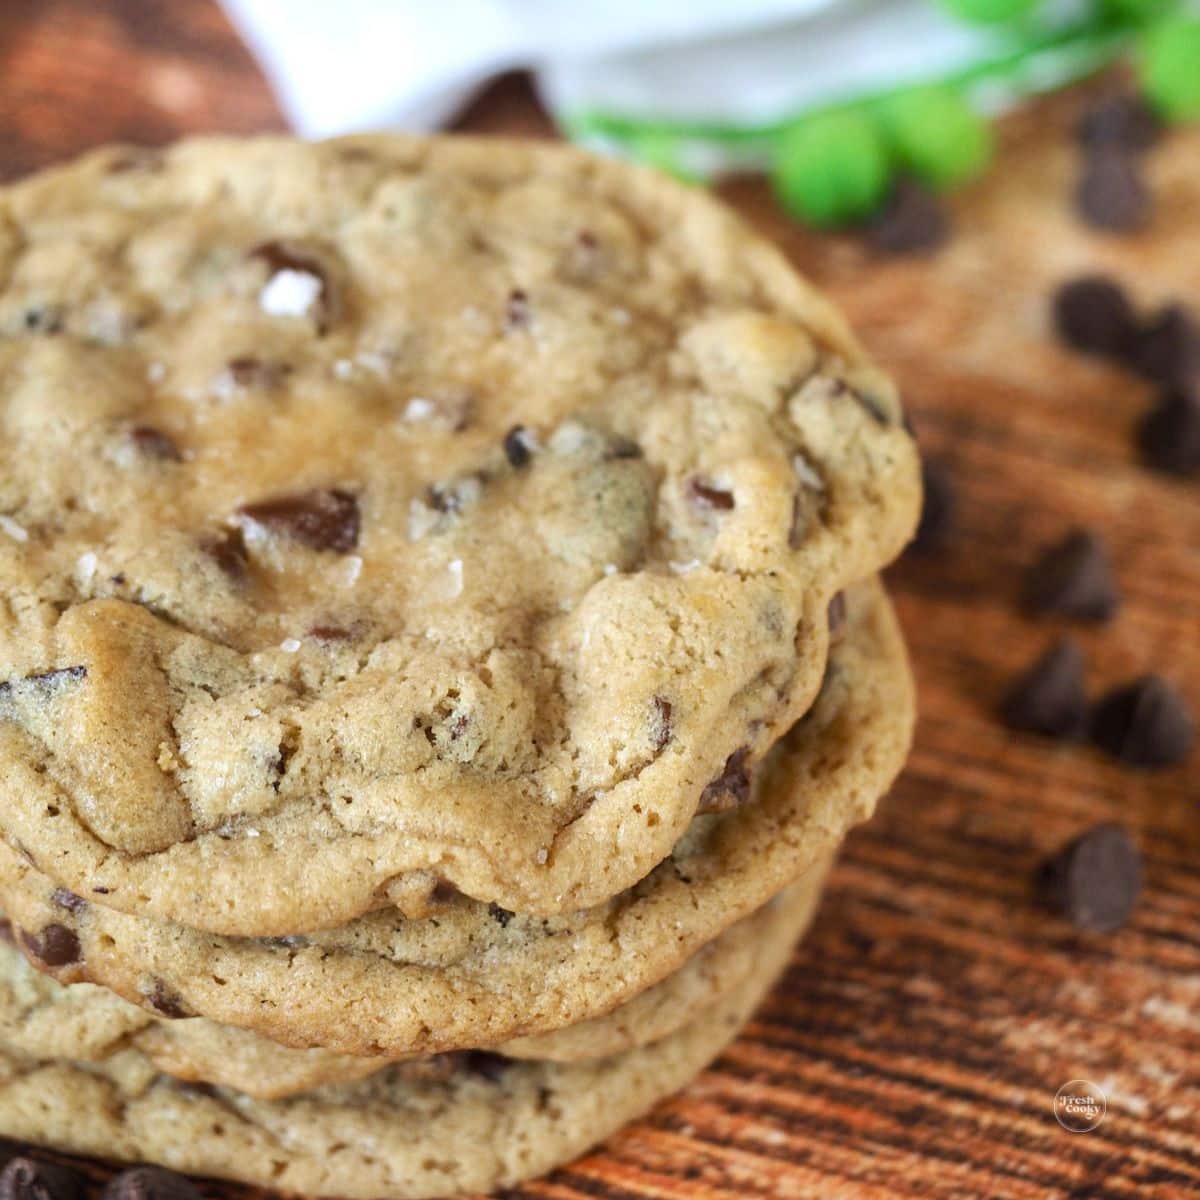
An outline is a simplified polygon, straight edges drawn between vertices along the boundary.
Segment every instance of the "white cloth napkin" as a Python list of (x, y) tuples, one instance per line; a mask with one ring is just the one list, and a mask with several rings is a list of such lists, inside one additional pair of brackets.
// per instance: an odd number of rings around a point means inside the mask
[[(491, 74), (516, 66), (532, 68), (546, 106), (570, 129), (582, 114), (614, 114), (639, 120), (709, 121), (736, 127), (762, 125), (817, 107), (894, 86), (946, 76), (1003, 52), (1012, 32), (971, 25), (952, 18), (929, 0), (434, 0), (223, 0), (231, 16), (259, 57), (297, 131), (310, 137), (378, 127), (429, 129), (449, 120)], [(987, 97), (1001, 103), (1017, 92), (1055, 84), (1079, 69), (1078, 62), (1048, 58), (1038, 70)], [(1079, 14), (1081, 0), (1052, 0), (1039, 19), (1050, 28)], [(688, 165), (703, 172), (738, 158), (735, 147), (707, 147), (709, 161)]]

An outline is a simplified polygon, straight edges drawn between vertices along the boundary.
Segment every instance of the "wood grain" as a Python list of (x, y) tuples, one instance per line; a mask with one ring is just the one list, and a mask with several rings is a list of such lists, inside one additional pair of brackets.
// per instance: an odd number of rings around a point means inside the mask
[[(933, 258), (878, 260), (854, 237), (815, 237), (786, 221), (757, 180), (733, 181), (723, 192), (841, 302), (871, 349), (899, 377), (928, 453), (947, 462), (961, 490), (957, 529), (943, 555), (905, 560), (889, 574), (917, 663), (922, 711), (912, 763), (875, 822), (851, 838), (815, 930), (746, 1035), (688, 1091), (571, 1168), (509, 1194), (531, 1200), (787, 1197), (1172, 1198), (1200, 1194), (1200, 821), (1195, 760), (1163, 775), (1132, 774), (1090, 752), (1008, 734), (992, 716), (1006, 682), (1064, 626), (1023, 617), (1016, 602), (1022, 575), (1038, 550), (1076, 524), (1099, 529), (1113, 549), (1125, 602), (1110, 628), (1080, 631), (1094, 692), (1149, 669), (1167, 673), (1200, 710), (1200, 489), (1152, 476), (1136, 465), (1129, 432), (1151, 396), (1133, 377), (1059, 348), (1047, 328), (1047, 302), (1055, 283), (1090, 269), (1117, 272), (1146, 305), (1179, 296), (1200, 305), (1200, 134), (1175, 134), (1150, 159), (1158, 213), (1146, 234), (1124, 240), (1088, 233), (1072, 216), (1069, 200), (1079, 162), (1069, 134), (1087, 88), (1007, 120), (998, 169), (955, 203), (956, 237)], [(11, 176), (113, 137), (156, 143), (193, 129), (278, 129), (283, 123), (251, 61), (211, 0), (7, 0), (0, 12), (0, 174)], [(1111, 937), (1082, 936), (1037, 906), (1030, 879), (1040, 859), (1090, 823), (1115, 818), (1135, 829), (1146, 854), (1147, 890), (1131, 926)], [(488, 91), (464, 117), (464, 126), (491, 133), (553, 134), (526, 85), (511, 77)], [(1050, 1102), (1060, 1084), (1081, 1076), (1103, 1086), (1109, 1114), (1096, 1132), (1070, 1135), (1055, 1123)], [(212, 1185), (213, 1196), (250, 1196), (246, 1190)]]

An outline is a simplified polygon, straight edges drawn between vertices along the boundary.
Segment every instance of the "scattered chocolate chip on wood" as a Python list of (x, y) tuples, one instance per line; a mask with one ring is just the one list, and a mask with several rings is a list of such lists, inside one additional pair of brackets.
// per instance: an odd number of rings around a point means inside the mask
[(12, 1159), (0, 1174), (0, 1200), (82, 1200), (86, 1193), (86, 1182), (81, 1174), (67, 1166), (39, 1161), (23, 1156)]
[(1136, 93), (1122, 92), (1102, 97), (1083, 114), (1076, 127), (1077, 140), (1088, 150), (1114, 146), (1127, 151), (1140, 152), (1148, 150), (1158, 141), (1163, 129), (1162, 121), (1144, 97)]
[(949, 234), (950, 223), (942, 203), (936, 195), (913, 180), (901, 177), (882, 208), (867, 227), (867, 236), (872, 246), (884, 254), (899, 255), (931, 251), (943, 244)]
[(1140, 894), (1142, 879), (1141, 855), (1130, 834), (1118, 824), (1105, 823), (1092, 827), (1067, 844), (1040, 869), (1039, 882), (1045, 899), (1081, 929), (1103, 933), (1114, 932), (1128, 921)]
[(1113, 757), (1132, 766), (1147, 768), (1161, 768), (1179, 764), (1190, 752), (1195, 739), (1195, 725), (1185, 700), (1167, 681), (1157, 675), (1149, 674), (1112, 690), (1098, 701), (1092, 712), (1090, 733), (1094, 743)]
[(932, 553), (942, 550), (948, 542), (954, 526), (957, 507), (957, 493), (951, 473), (945, 464), (934, 460), (926, 460), (922, 466), (923, 501), (921, 514), (916, 532), (909, 548), (920, 553)]
[(1087, 730), (1087, 702), (1085, 689), (1083, 654), (1074, 639), (1061, 639), (1039, 657), (1015, 683), (1001, 706), (1001, 717), (1010, 728), (1062, 739), (1080, 739)]
[(189, 1179), (175, 1172), (154, 1165), (142, 1165), (120, 1172), (109, 1181), (104, 1190), (102, 1200), (200, 1200), (201, 1193)]
[(1125, 360), (1133, 352), (1139, 336), (1137, 317), (1125, 290), (1115, 281), (1104, 276), (1092, 275), (1077, 278), (1062, 285), (1055, 295), (1053, 303), (1054, 320), (1058, 334), (1067, 344), (1082, 352)]
[(1185, 477), (1200, 473), (1200, 392), (1180, 390), (1166, 393), (1142, 419), (1137, 428), (1136, 440), (1141, 458), (1148, 467), (1161, 473)]
[(1130, 365), (1145, 378), (1169, 388), (1185, 389), (1200, 382), (1200, 326), (1187, 308), (1180, 303), (1171, 303), (1164, 306), (1139, 328), (1129, 356)]
[(1129, 233), (1138, 231), (1148, 223), (1152, 208), (1152, 197), (1142, 177), (1140, 161), (1126, 149), (1105, 143), (1088, 153), (1076, 193), (1076, 206), (1081, 217), (1091, 226), (1108, 232)]
[(1094, 534), (1085, 530), (1075, 530), (1047, 550), (1032, 566), (1027, 577), (1025, 597), (1028, 607), (1034, 612), (1096, 622), (1109, 620), (1118, 608), (1120, 598), (1104, 543)]

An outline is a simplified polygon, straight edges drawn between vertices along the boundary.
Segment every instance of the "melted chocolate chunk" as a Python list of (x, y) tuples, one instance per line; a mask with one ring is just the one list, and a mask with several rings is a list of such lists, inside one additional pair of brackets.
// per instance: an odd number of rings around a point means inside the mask
[(22, 1156), (10, 1160), (0, 1175), (0, 1200), (83, 1200), (86, 1194), (86, 1181), (81, 1174), (63, 1165), (42, 1162)]
[(731, 491), (719, 487), (695, 477), (688, 481), (688, 496), (697, 507), (715, 511), (729, 511), (735, 507), (735, 497)]
[(1047, 550), (1031, 567), (1026, 583), (1026, 602), (1034, 612), (1054, 614), (1086, 621), (1106, 621), (1116, 612), (1120, 599), (1107, 552), (1101, 539), (1087, 530), (1075, 530)]
[(1045, 899), (1081, 929), (1104, 933), (1112, 932), (1124, 925), (1133, 911), (1141, 891), (1142, 871), (1141, 856), (1130, 834), (1119, 825), (1105, 823), (1091, 828), (1070, 842), (1040, 869), (1038, 881)]
[(662, 696), (655, 696), (653, 700), (654, 712), (653, 744), (656, 754), (661, 752), (673, 737), (672, 722), (672, 704)]
[(162, 431), (148, 425), (140, 425), (132, 428), (129, 434), (130, 440), (138, 452), (147, 458), (163, 461), (178, 462), (182, 460), (182, 455), (176, 442)]
[(510, 465), (518, 469), (528, 464), (532, 455), (528, 433), (523, 425), (515, 425), (506, 435), (503, 442), (504, 451)]
[(1137, 428), (1136, 439), (1141, 458), (1148, 467), (1161, 473), (1185, 477), (1200, 473), (1200, 394), (1183, 390), (1167, 392), (1143, 418)]
[(1110, 232), (1133, 232), (1145, 226), (1151, 214), (1152, 199), (1142, 177), (1138, 160), (1124, 149), (1106, 143), (1089, 154), (1076, 193), (1076, 203), (1079, 214), (1089, 225)]
[(503, 928), (507, 927), (513, 918), (515, 914), (493, 902), (488, 905), (488, 916), (495, 921)]
[(867, 227), (869, 241), (876, 250), (889, 255), (913, 254), (931, 251), (943, 244), (949, 234), (949, 221), (944, 207), (934, 194), (911, 179), (902, 178), (898, 182), (884, 206)]
[(1063, 639), (1051, 647), (1018, 679), (1001, 707), (1001, 717), (1010, 728), (1065, 739), (1074, 739), (1082, 736), (1087, 726), (1087, 704), (1084, 682), (1084, 662), (1081, 650), (1073, 640)]
[(1188, 757), (1195, 739), (1195, 725), (1183, 697), (1161, 677), (1151, 674), (1135, 680), (1108, 693), (1096, 705), (1091, 718), (1091, 736), (1096, 745), (1114, 757), (1130, 765), (1145, 768), (1160, 768), (1176, 765)]
[(241, 582), (245, 579), (249, 558), (241, 530), (233, 527), (224, 531), (219, 535), (204, 542), (201, 547), (216, 563), (225, 575), (235, 582)]
[(701, 813), (724, 812), (743, 803), (749, 798), (751, 787), (751, 775), (747, 761), (750, 752), (748, 747), (741, 747), (729, 756), (720, 775), (710, 781), (703, 791), (697, 811)]
[(21, 940), (29, 954), (47, 967), (56, 968), (79, 962), (81, 958), (81, 947), (76, 932), (61, 924), (51, 922), (38, 933), (22, 932)]
[(527, 328), (532, 322), (532, 310), (527, 293), (521, 289), (515, 289), (510, 292), (505, 305), (505, 326), (507, 330), (513, 331)]
[(170, 1019), (182, 1019), (191, 1015), (184, 1006), (180, 997), (175, 993), (169, 990), (163, 981), (159, 980), (154, 983), (153, 990), (145, 995), (146, 1002), (159, 1014)]
[(111, 1179), (104, 1190), (102, 1200), (200, 1200), (201, 1194), (190, 1180), (181, 1175), (158, 1166), (143, 1165), (123, 1171)]
[(1138, 337), (1138, 324), (1133, 308), (1124, 289), (1115, 281), (1103, 276), (1092, 275), (1078, 278), (1061, 286), (1054, 297), (1053, 308), (1055, 323), (1059, 335), (1068, 345), (1086, 353), (1121, 359), (1127, 358), (1132, 353)]
[(360, 531), (360, 513), (357, 498), (350, 492), (335, 488), (273, 498), (240, 507), (237, 514), (241, 520), (286, 537), (314, 550), (347, 554), (356, 548)]
[(72, 913), (77, 914), (86, 908), (87, 903), (85, 899), (65, 888), (59, 887), (53, 891), (52, 900), (56, 905)]

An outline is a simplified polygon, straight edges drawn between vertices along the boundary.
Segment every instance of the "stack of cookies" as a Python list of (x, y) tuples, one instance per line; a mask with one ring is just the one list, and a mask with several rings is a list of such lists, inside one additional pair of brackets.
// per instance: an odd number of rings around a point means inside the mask
[(366, 136), (314, 146), (285, 139), (187, 142), (165, 152), (108, 150), (0, 193), (0, 895), (10, 944), (0, 946), (0, 1135), (315, 1195), (432, 1197), (513, 1184), (576, 1155), (690, 1080), (731, 1039), (784, 967), (845, 831), (868, 815), (903, 763), (914, 709), (903, 644), (876, 574), (907, 542), (920, 507), (918, 459), (891, 385), (870, 366), (836, 314), (767, 246), (704, 193), (557, 146)]

